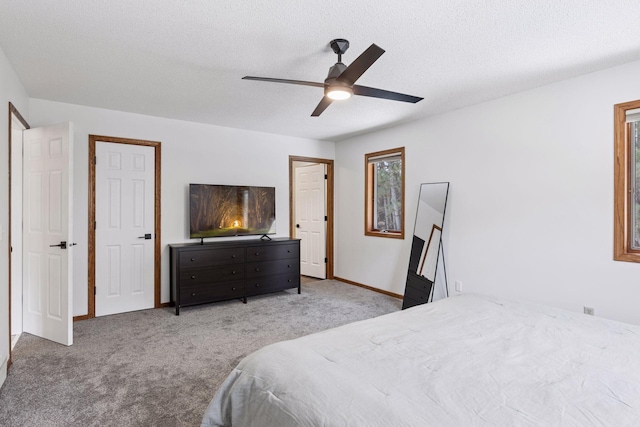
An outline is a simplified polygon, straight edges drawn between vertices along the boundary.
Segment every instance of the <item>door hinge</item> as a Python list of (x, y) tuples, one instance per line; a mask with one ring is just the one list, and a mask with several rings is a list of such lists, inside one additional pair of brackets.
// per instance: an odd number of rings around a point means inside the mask
[(327, 263), (328, 263), (328, 258), (325, 257), (324, 262)]
[(326, 173), (324, 176), (325, 181), (327, 178), (328, 180), (328, 176)]
[(326, 215), (324, 218), (325, 221), (328, 221), (328, 217)]
[(94, 165), (97, 165), (97, 156), (94, 156)]
[(97, 221), (94, 221), (94, 229), (97, 229)]
[(97, 294), (97, 287), (94, 286), (94, 296), (98, 295)]

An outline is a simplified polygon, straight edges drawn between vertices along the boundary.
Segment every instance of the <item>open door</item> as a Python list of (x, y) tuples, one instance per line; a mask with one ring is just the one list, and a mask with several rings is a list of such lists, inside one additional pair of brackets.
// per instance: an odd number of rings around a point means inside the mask
[(318, 163), (307, 166), (300, 166), (295, 169), (295, 206), (296, 238), (301, 239), (300, 250), (301, 260), (300, 271), (302, 275), (323, 279), (326, 279), (326, 222), (325, 191), (325, 164)]
[(66, 345), (73, 345), (72, 300), (72, 265), (71, 249), (74, 244), (72, 238), (72, 127), (69, 122), (56, 125), (25, 130), (23, 135), (24, 147), (23, 203), (23, 328), (25, 332)]

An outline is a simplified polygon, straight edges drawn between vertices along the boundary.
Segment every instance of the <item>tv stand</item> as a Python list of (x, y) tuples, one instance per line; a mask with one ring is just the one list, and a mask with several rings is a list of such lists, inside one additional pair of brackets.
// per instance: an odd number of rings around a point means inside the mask
[(236, 299), (242, 299), (244, 303), (248, 297), (297, 288), (300, 294), (300, 240), (289, 238), (269, 238), (269, 240), (256, 239), (248, 240), (230, 240), (202, 243), (170, 244), (170, 263), (171, 303), (175, 305), (175, 314), (179, 315), (180, 307)]

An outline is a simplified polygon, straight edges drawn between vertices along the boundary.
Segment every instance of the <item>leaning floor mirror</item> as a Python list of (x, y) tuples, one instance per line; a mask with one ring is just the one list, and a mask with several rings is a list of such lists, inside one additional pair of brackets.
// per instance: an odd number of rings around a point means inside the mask
[(438, 270), (439, 258), (444, 262), (444, 253), (442, 249), (442, 231), (444, 223), (449, 186), (449, 182), (421, 183), (413, 237), (403, 303), (403, 309), (428, 302), (434, 299), (434, 294), (443, 297), (447, 295), (446, 283), (441, 285), (436, 289), (435, 283), (441, 283), (436, 280)]

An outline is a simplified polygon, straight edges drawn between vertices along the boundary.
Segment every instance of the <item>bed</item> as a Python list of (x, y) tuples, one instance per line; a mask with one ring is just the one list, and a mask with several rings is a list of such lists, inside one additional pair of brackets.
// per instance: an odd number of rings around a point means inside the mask
[(232, 371), (212, 400), (203, 419), (202, 426), (245, 426), (274, 427), (299, 426), (605, 426), (640, 426), (640, 327), (537, 305), (466, 294), (303, 337), (270, 345), (248, 356)]

